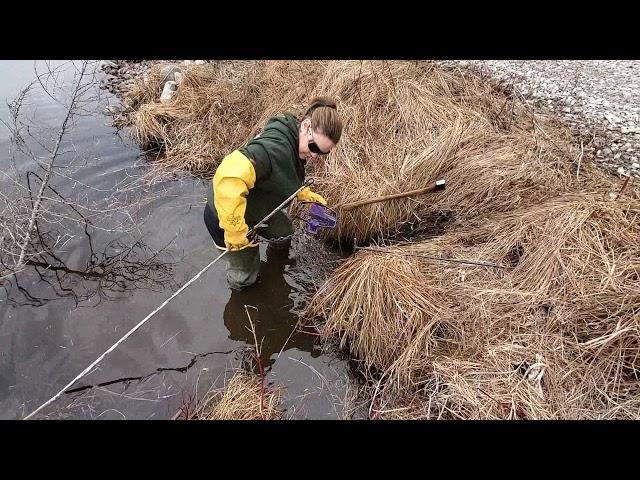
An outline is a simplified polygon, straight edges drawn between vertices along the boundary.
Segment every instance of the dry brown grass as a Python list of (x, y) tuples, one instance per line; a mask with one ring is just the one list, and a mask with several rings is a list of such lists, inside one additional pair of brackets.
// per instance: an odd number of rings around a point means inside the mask
[(194, 413), (192, 419), (205, 420), (271, 420), (280, 418), (281, 413), (278, 409), (280, 398), (280, 389), (269, 389), (264, 392), (264, 400), (262, 396), (262, 388), (260, 379), (257, 375), (238, 370), (223, 390), (215, 390), (206, 395)]
[(142, 148), (147, 149), (162, 146), (164, 150), (160, 162), (170, 170), (184, 170), (206, 176), (212, 176), (218, 163), (226, 154), (239, 147), (253, 136), (268, 117), (268, 113), (294, 109), (302, 109), (305, 101), (308, 84), (312, 82), (320, 66), (319, 62), (254, 62), (244, 61), (182, 66), (184, 76), (174, 100), (168, 104), (159, 103), (159, 98), (163, 85), (160, 72), (162, 65), (153, 66), (146, 79), (141, 81), (127, 94), (126, 101), (129, 106), (119, 125), (132, 125), (134, 137)]
[[(370, 368), (382, 399), (421, 394), (433, 418), (637, 418), (640, 414), (640, 280), (640, 201), (627, 199), (616, 202), (600, 200), (600, 195), (570, 194), (514, 212), (487, 218), (429, 241), (389, 248), (391, 253), (359, 252), (339, 269), (314, 297), (306, 314), (327, 318), (324, 335), (335, 336)], [(433, 261), (415, 255), (445, 256), (485, 261), (514, 267), (499, 269)]]
[(152, 71), (148, 79), (129, 94), (130, 114), (137, 140), (144, 148), (163, 143), (166, 151), (160, 162), (169, 167), (211, 176), (220, 158), (251, 138), (270, 116), (285, 110), (300, 115), (314, 95), (328, 95), (336, 98), (345, 126), (341, 142), (329, 157), (307, 169), (317, 182), (316, 188), (334, 206), (362, 199), (420, 188), (438, 178), (445, 178), (448, 184), (447, 191), (426, 196), (391, 201), (357, 208), (340, 216), (339, 227), (334, 233), (343, 238), (364, 240), (394, 231), (407, 222), (427, 217), (433, 213), (453, 212), (460, 221), (485, 213), (510, 210), (605, 180), (597, 178), (586, 162), (582, 162), (580, 180), (573, 175), (581, 149), (571, 144), (569, 132), (558, 125), (534, 116), (522, 104), (476, 77), (442, 69), (431, 62), (375, 61), (290, 62), (260, 61), (256, 62), (226, 62), (186, 67), (184, 80), (174, 101), (166, 106), (158, 102), (161, 87), (159, 66)]
[(420, 188), (439, 178), (447, 179), (447, 189), (440, 193), (373, 204), (342, 213), (336, 234), (351, 241), (355, 236), (362, 241), (397, 230), (403, 223), (443, 212), (453, 212), (460, 222), (486, 213), (511, 210), (546, 199), (560, 193), (607, 181), (588, 167), (582, 168), (579, 180), (574, 173), (581, 148), (572, 145), (569, 132), (558, 124), (535, 117), (522, 104), (475, 77), (445, 70), (427, 62), (330, 62), (316, 90), (337, 98), (346, 124), (343, 137), (335, 151), (316, 172), (318, 189), (333, 205)]
[[(164, 144), (165, 154), (159, 161), (171, 168), (211, 175), (220, 158), (252, 137), (271, 115), (285, 110), (300, 114), (314, 95), (335, 96), (346, 127), (340, 144), (324, 161), (307, 169), (317, 182), (314, 188), (334, 205), (420, 188), (439, 178), (446, 178), (447, 190), (430, 195), (369, 205), (341, 214), (334, 237), (361, 242), (393, 233), (411, 221), (428, 229), (431, 216), (449, 212), (457, 220), (443, 236), (423, 242), (389, 248), (391, 253), (359, 252), (336, 271), (334, 276), (318, 291), (305, 314), (326, 318), (325, 335), (339, 338), (341, 346), (363, 361), (373, 385), (372, 413), (381, 418), (639, 418), (640, 404), (638, 387), (640, 231), (638, 224), (638, 193), (631, 188), (618, 202), (608, 201), (607, 193), (617, 187), (611, 178), (596, 172), (569, 131), (555, 121), (536, 116), (520, 101), (472, 75), (443, 69), (430, 62), (339, 61), (325, 62), (229, 62), (188, 68), (177, 98), (170, 106), (157, 104), (160, 82), (157, 69), (131, 96), (129, 118), (142, 145)], [(446, 256), (491, 262), (511, 267), (502, 269), (433, 261), (415, 255)], [(580, 175), (575, 172), (581, 158)]]

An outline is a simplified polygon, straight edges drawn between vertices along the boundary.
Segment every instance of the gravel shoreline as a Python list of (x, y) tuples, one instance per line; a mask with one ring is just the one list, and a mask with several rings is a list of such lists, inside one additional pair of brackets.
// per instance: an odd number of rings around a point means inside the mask
[(574, 133), (582, 137), (593, 137), (593, 143), (584, 152), (593, 156), (596, 164), (605, 170), (620, 176), (640, 176), (640, 61), (606, 60), (556, 60), (530, 61), (515, 60), (499, 61), (474, 60), (470, 61), (441, 61), (443, 65), (471, 70), (512, 86), (536, 111), (556, 116), (569, 125)]
[[(508, 85), (538, 112), (557, 117), (569, 125), (574, 133), (582, 138), (594, 139), (585, 145), (585, 159), (592, 157), (598, 166), (618, 176), (640, 177), (640, 61), (604, 60), (591, 61), (563, 60), (524, 61), (520, 60), (493, 61), (483, 60), (448, 60), (437, 62), (446, 67), (465, 69), (481, 74), (494, 81)], [(164, 62), (157, 60), (145, 61), (102, 61), (102, 69), (106, 76), (102, 87), (121, 98), (124, 93), (156, 63)], [(172, 60), (171, 63), (182, 64), (191, 62), (204, 64), (204, 60)]]

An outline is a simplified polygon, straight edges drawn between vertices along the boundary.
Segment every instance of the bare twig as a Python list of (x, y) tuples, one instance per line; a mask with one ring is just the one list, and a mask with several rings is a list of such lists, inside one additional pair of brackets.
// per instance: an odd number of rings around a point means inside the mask
[(261, 350), (256, 337), (255, 328), (250, 315), (248, 311), (248, 307), (256, 309), (256, 307), (244, 305), (245, 311), (249, 320), (250, 325), (250, 329), (252, 333), (254, 338), (255, 352), (255, 356), (259, 371), (260, 379), (260, 392), (261, 390), (260, 398), (261, 412), (264, 416), (265, 408), (265, 387), (264, 389), (265, 373), (262, 365), (261, 354)]
[(58, 154), (58, 151), (63, 138), (67, 132), (67, 124), (71, 117), (76, 106), (76, 102), (80, 93), (80, 82), (83, 77), (87, 67), (87, 62), (84, 62), (81, 69), (80, 77), (73, 91), (71, 100), (69, 104), (57, 138), (55, 146), (45, 170), (45, 174), (32, 211), (26, 233), (20, 249), (19, 258), (15, 267), (16, 270), (20, 269), (23, 264), (25, 253), (30, 241), (33, 228), (41, 206), (44, 191), (48, 184), (51, 175), (51, 171)]
[(580, 177), (579, 176), (580, 169), (582, 157), (583, 157), (584, 150), (583, 146), (583, 142), (581, 139), (580, 143), (581, 151), (580, 155), (578, 159), (578, 162), (576, 174), (576, 178)]

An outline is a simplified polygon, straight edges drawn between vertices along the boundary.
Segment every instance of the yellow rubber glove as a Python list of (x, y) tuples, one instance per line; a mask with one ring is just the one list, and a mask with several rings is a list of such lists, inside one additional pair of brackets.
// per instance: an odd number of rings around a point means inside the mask
[(312, 191), (311, 191), (310, 187), (306, 187), (297, 194), (297, 199), (301, 201), (308, 201), (320, 203), (323, 205), (327, 205), (327, 201), (320, 195)]
[(247, 238), (248, 228), (244, 217), (246, 209), (246, 196), (249, 190), (254, 187), (256, 178), (254, 166), (248, 158), (237, 150), (225, 157), (217, 169), (213, 179), (214, 197), (214, 205), (218, 215), (220, 226), (224, 231), (225, 246), (230, 250), (239, 250), (249, 247), (258, 246)]

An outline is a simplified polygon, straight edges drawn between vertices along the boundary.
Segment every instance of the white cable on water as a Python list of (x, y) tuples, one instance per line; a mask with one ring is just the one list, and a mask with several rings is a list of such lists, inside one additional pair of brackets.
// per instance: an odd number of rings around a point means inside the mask
[(77, 381), (89, 372), (94, 367), (109, 353), (113, 350), (166, 305), (192, 283), (196, 280), (230, 250), (225, 250), (225, 251), (203, 268), (199, 273), (186, 283), (170, 297), (141, 321), (105, 352), (63, 388), (58, 393), (23, 419), (27, 420), (36, 414), (45, 407), (54, 401)]
[[(77, 381), (85, 375), (103, 359), (106, 355), (112, 351), (121, 343), (133, 333), (149, 319), (170, 302), (174, 298), (178, 295), (228, 252), (230, 250), (226, 250), (206, 266), (195, 276), (152, 312), (134, 327), (111, 347), (77, 376), (54, 396), (31, 413), (22, 420), (27, 420), (36, 414), (45, 407), (57, 399), (60, 395)], [(257, 226), (267, 221), (296, 197), (297, 194), (304, 188), (313, 184), (313, 180), (307, 180), (304, 184), (289, 197), (285, 200), (268, 215), (257, 224)], [(257, 227), (253, 227), (247, 234), (250, 235), (255, 231)]]

